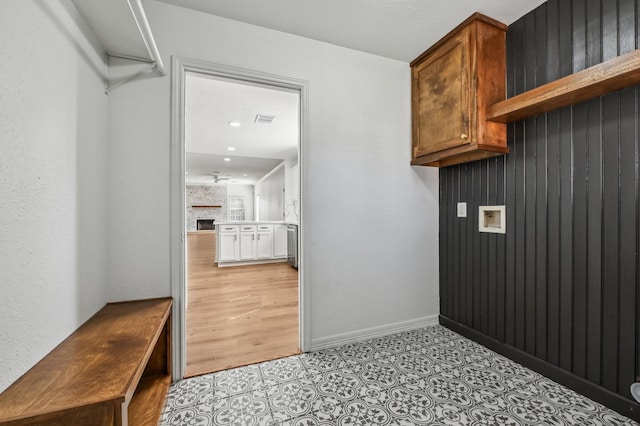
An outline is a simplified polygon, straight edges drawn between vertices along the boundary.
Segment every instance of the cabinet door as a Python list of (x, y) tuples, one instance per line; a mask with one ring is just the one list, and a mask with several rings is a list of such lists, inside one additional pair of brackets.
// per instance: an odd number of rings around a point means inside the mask
[(219, 233), (218, 238), (220, 239), (219, 246), (219, 253), (218, 260), (219, 262), (232, 261), (237, 261), (239, 257), (238, 242), (238, 233)]
[(257, 259), (268, 259), (273, 258), (273, 250), (272, 231), (258, 231), (257, 236)]
[(256, 236), (255, 232), (242, 232), (240, 235), (240, 260), (256, 260)]
[(470, 92), (471, 66), (469, 48), (469, 31), (463, 30), (460, 34), (454, 37), (443, 45), (422, 63), (415, 65), (412, 72), (413, 132), (413, 158), (419, 156), (470, 143), (472, 139), (470, 121), (471, 117)]
[(274, 238), (273, 253), (273, 257), (280, 258), (287, 257), (287, 225), (275, 225), (274, 230)]

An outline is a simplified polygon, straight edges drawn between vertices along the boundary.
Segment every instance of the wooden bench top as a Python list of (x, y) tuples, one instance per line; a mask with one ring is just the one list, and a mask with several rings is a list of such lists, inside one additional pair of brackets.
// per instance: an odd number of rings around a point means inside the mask
[(110, 401), (118, 403), (129, 402), (153, 349), (153, 343), (157, 340), (170, 313), (173, 301), (168, 298), (108, 304), (85, 323), (0, 395), (0, 423), (28, 415), (32, 417)]

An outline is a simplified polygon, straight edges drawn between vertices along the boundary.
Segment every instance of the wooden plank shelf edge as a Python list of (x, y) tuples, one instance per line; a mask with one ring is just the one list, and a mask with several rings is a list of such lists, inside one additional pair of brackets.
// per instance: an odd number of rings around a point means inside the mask
[(444, 167), (492, 157), (507, 154), (509, 153), (509, 149), (504, 147), (481, 144), (472, 144), (449, 150), (449, 154), (445, 157), (440, 156), (438, 152), (421, 156), (412, 161), (410, 165), (420, 165), (438, 167)]
[(489, 106), (486, 110), (486, 119), (493, 122), (509, 123), (569, 105), (574, 104), (632, 86), (640, 83), (640, 49), (617, 57), (533, 89), (513, 97)]
[(222, 208), (222, 206), (220, 205), (193, 205), (190, 207), (195, 208)]

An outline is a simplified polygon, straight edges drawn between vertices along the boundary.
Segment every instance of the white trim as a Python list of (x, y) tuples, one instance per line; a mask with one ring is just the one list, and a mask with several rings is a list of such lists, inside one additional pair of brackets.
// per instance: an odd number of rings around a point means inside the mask
[(246, 265), (269, 264), (276, 263), (280, 263), (287, 262), (287, 258), (283, 258), (279, 257), (280, 258), (266, 259), (257, 260), (237, 261), (232, 261), (222, 262), (218, 261), (217, 267), (222, 268), (235, 266)]
[(186, 329), (185, 312), (186, 306), (185, 247), (185, 179), (184, 118), (184, 84), (186, 72), (190, 71), (213, 75), (223, 78), (278, 87), (289, 90), (294, 90), (300, 94), (300, 136), (299, 151), (301, 204), (300, 209), (299, 248), (300, 252), (299, 259), (299, 318), (300, 346), (302, 351), (308, 351), (310, 347), (311, 311), (310, 304), (311, 285), (308, 272), (304, 266), (304, 222), (307, 157), (309, 142), (308, 109), (309, 81), (202, 61), (172, 56), (171, 92), (171, 166), (170, 183), (171, 191), (170, 204), (171, 272), (171, 294), (174, 299), (173, 320), (173, 381), (183, 378), (186, 370)]
[(312, 340), (310, 351), (315, 351), (358, 342), (375, 338), (383, 337), (389, 335), (413, 330), (439, 324), (438, 315), (432, 315), (424, 317), (385, 325), (343, 333), (333, 335)]
[(306, 247), (305, 241), (307, 221), (302, 219), (306, 217), (307, 187), (309, 164), (310, 139), (309, 126), (309, 82), (304, 80), (304, 84), (300, 86), (300, 140), (298, 156), (299, 165), (298, 170), (300, 181), (298, 197), (299, 201), (298, 232), (298, 248), (299, 286), (299, 301), (300, 305), (299, 316), (300, 349), (304, 352), (311, 351), (311, 320), (312, 316), (311, 307), (311, 289), (312, 289), (310, 268), (306, 263), (305, 247)]
[(172, 377), (174, 381), (183, 378), (186, 370), (186, 335), (185, 320), (186, 316), (185, 259), (185, 237), (186, 233), (185, 210), (186, 201), (185, 180), (184, 122), (183, 118), (184, 104), (184, 91), (185, 71), (183, 63), (177, 57), (172, 57), (171, 92), (171, 113), (170, 128), (171, 132), (170, 161), (170, 262), (171, 294), (173, 298), (172, 333)]

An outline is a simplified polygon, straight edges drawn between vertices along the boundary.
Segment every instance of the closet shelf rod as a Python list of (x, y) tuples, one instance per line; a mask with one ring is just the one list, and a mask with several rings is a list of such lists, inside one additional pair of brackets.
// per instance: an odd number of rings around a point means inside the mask
[(155, 67), (160, 75), (165, 75), (165, 69), (152, 32), (143, 7), (141, 1), (142, 0), (127, 0), (131, 11), (147, 50)]

